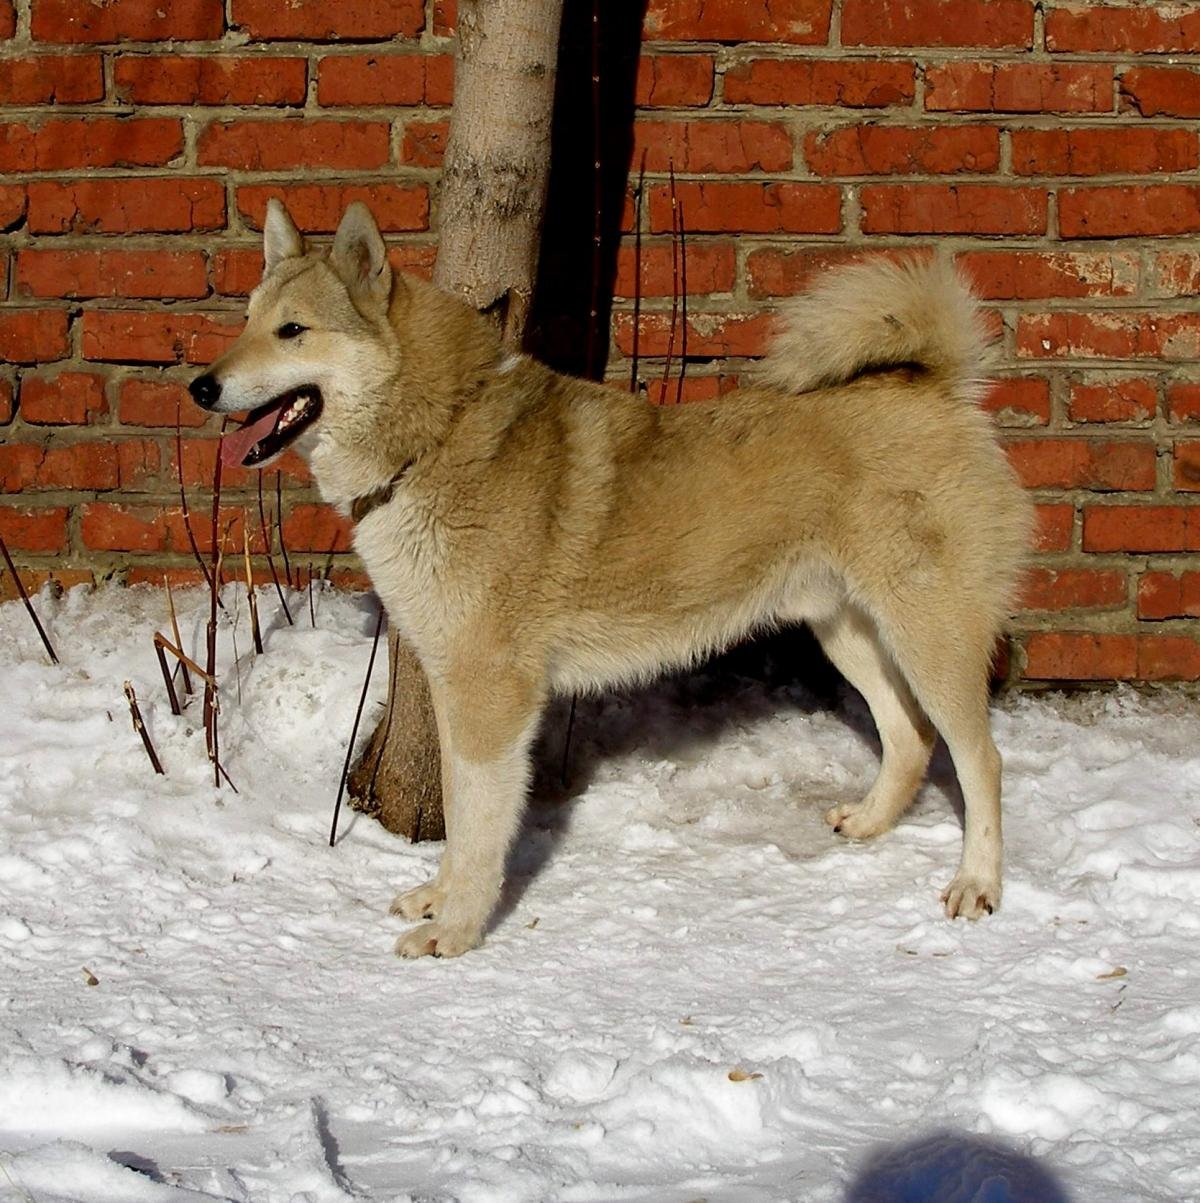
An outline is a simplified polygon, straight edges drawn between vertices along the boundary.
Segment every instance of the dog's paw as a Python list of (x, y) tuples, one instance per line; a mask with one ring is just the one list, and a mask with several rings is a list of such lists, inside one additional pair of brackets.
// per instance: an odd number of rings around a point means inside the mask
[(976, 920), (999, 909), (1001, 890), (999, 881), (964, 874), (960, 872), (940, 895), (947, 916), (952, 919), (959, 917)]
[(436, 919), (445, 901), (445, 890), (437, 884), (436, 879), (394, 897), (389, 909), (390, 913), (410, 920), (427, 919)]
[(886, 832), (894, 825), (894, 821), (864, 802), (841, 804), (830, 809), (825, 813), (824, 818), (836, 833), (851, 839), (863, 840), (873, 838)]
[(432, 956), (445, 958), (458, 956), (478, 946), (482, 940), (482, 928), (474, 926), (453, 925), (436, 922), (421, 925), (402, 935), (396, 942), (395, 951), (398, 956), (411, 959), (426, 956)]

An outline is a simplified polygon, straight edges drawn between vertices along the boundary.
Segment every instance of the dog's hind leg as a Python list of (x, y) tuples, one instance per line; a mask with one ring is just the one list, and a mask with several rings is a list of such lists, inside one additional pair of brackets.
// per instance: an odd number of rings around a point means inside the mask
[(941, 895), (948, 916), (976, 919), (998, 907), (1001, 893), (1002, 830), (1001, 821), (1001, 759), (991, 735), (988, 705), (988, 680), (995, 629), (989, 624), (971, 619), (983, 606), (973, 607), (969, 593), (964, 589), (951, 608), (926, 598), (903, 609), (891, 598), (880, 629), (916, 698), (948, 745), (962, 791), (965, 811), (962, 858), (957, 874)]
[(507, 853), (521, 817), (529, 775), (529, 753), (540, 715), (542, 696), (536, 684), (494, 665), (489, 672), (474, 664), (471, 671), (434, 687), (445, 692), (439, 701), (448, 731), (450, 804), (446, 812), (447, 844), (436, 880), (401, 900), (401, 911), (406, 911), (409, 897), (417, 914), (434, 913), (436, 917), (399, 937), (395, 952), (406, 957), (459, 955), (480, 944), (488, 921), (499, 899)]
[(854, 606), (845, 606), (836, 616), (811, 623), (825, 654), (842, 675), (866, 699), (882, 745), (882, 759), (877, 778), (863, 801), (835, 806), (824, 816), (837, 832), (851, 838), (868, 839), (889, 830), (910, 805), (924, 777), (936, 734), (921, 710), (898, 667), (880, 643), (874, 620)]

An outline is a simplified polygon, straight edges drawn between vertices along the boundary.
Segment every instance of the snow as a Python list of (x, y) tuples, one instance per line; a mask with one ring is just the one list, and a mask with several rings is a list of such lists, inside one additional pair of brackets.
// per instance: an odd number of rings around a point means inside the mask
[[(936, 896), (955, 868), (961, 836), (951, 769), (942, 755), (912, 814), (874, 845), (850, 845), (824, 827), (821, 810), (867, 788), (878, 748), (858, 696), (745, 675), (736, 661), (636, 692), (580, 701), (569, 791), (557, 787), (564, 709), (548, 720), (538, 785), (498, 920), (483, 947), (458, 960), (399, 962), (390, 949), (404, 922), (386, 914), (391, 895), (429, 876), (441, 846), (409, 846), (363, 816), (344, 813), (337, 847), (326, 845), (331, 809), (376, 618), (371, 599), (323, 592), (292, 629), (263, 591), (266, 654), (253, 657), (246, 619), (222, 635), (222, 757), (239, 793), (212, 787), (197, 700), (177, 719), (168, 709), (150, 638), (168, 624), (160, 592), (110, 589), (35, 599), (63, 662), (50, 666), (20, 605), (0, 606), (0, 1201), (140, 1203), (407, 1200), (883, 1203), (1200, 1199), (1200, 1011), (1195, 944), (1200, 915), (1200, 706), (1183, 692), (1010, 696), (998, 703), (994, 723), (1007, 768), (1007, 890), (1001, 911), (977, 925), (945, 921)], [(132, 679), (167, 776), (153, 776), (120, 690)], [(207, 602), (195, 591), (179, 597), (185, 643), (200, 650)]]

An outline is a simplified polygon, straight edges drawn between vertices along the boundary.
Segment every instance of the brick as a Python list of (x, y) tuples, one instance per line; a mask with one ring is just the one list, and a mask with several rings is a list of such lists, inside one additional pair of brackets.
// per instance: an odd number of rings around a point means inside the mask
[(1200, 680), (1200, 644), (1188, 636), (1168, 635), (1143, 635), (1138, 637), (1137, 677), (1142, 680), (1157, 681), (1173, 680), (1188, 681)]
[(183, 151), (182, 124), (175, 118), (130, 118), (86, 117), (0, 124), (0, 171), (24, 172), (122, 166), (158, 166), (168, 164)]
[(350, 42), (383, 40), (389, 37), (416, 37), (424, 27), (424, 0), (339, 0), (338, 4), (329, 4), (324, 0), (290, 0), (289, 4), (279, 4), (278, 0), (233, 0), (231, 14), (233, 23), (254, 41), (274, 41)]
[(224, 30), (224, 8), (222, 0), (172, 0), (168, 6), (160, 0), (110, 0), (103, 4), (80, 3), (76, 0), (32, 0), (32, 33), (35, 41), (55, 43), (112, 43), (125, 41), (204, 40), (220, 38)]
[(871, 108), (910, 105), (915, 97), (915, 66), (912, 62), (892, 61), (756, 58), (729, 68), (724, 75), (724, 98), (726, 103), (798, 106), (834, 106), (854, 108)]
[[(687, 290), (689, 294), (706, 294), (729, 293), (734, 288), (736, 269), (735, 249), (731, 243), (693, 243), (686, 246)], [(643, 243), (640, 270), (640, 293), (642, 297), (672, 296), (678, 285), (675, 279), (676, 258), (669, 243)], [(633, 298), (638, 274), (635, 251), (631, 246), (619, 249), (614, 297)]]
[(1200, 253), (1193, 251), (1168, 251), (1155, 254), (1152, 264), (1150, 289), (1151, 295), (1168, 298), (1200, 296)]
[(650, 0), (644, 20), (643, 35), (646, 39), (729, 42), (776, 42), (813, 45), (824, 45), (828, 40), (833, 0), (742, 0), (738, 3), (713, 3), (709, 0)]
[(1132, 635), (1060, 632), (1041, 632), (1028, 635), (1025, 641), (1026, 662), (1024, 674), (1029, 679), (1061, 680), (1130, 680), (1137, 676), (1138, 659), (1136, 638)]
[[(677, 198), (684, 211), (684, 224), (687, 231), (700, 233), (729, 231), (756, 233), (784, 232), (833, 234), (842, 231), (841, 191), (836, 186), (803, 183), (703, 182), (681, 182), (677, 187)], [(649, 190), (650, 228), (655, 232), (669, 232), (672, 226), (670, 188), (662, 184)]]
[(1004, 449), (1026, 488), (1077, 488), (1097, 491), (1116, 490), (1152, 490), (1156, 481), (1156, 448), (1151, 442), (1101, 442), (1078, 439), (1051, 439), (1042, 438), (1009, 442)]
[(25, 422), (34, 424), (57, 425), (84, 425), (109, 412), (105, 395), (105, 377), (91, 373), (64, 371), (53, 377), (33, 376), (28, 375), (23, 378), (20, 391), (20, 413)]
[(222, 182), (212, 178), (102, 179), (74, 182), (38, 182), (28, 185), (29, 231), (35, 234), (79, 233), (83, 234), (166, 233), (217, 230), (225, 225), (225, 190)]
[(4, 60), (4, 70), (0, 74), (0, 105), (12, 106), (86, 103), (102, 99), (104, 94), (102, 60), (99, 55), (72, 55), (43, 54), (21, 58)]
[(1027, 570), (1024, 577), (1021, 601), (1022, 610), (1054, 611), (1084, 609), (1111, 609), (1123, 606), (1127, 600), (1128, 580), (1124, 571), (1066, 568), (1031, 567)]
[(427, 56), (420, 53), (391, 54), (376, 53), (353, 55), (330, 55), (321, 59), (318, 70), (317, 101), (323, 106), (413, 106), (426, 104), (445, 105), (452, 99), (453, 57), (448, 55)]
[(0, 230), (9, 229), (20, 223), (26, 212), (27, 204), (26, 188), (22, 185), (0, 184)]
[(52, 309), (32, 310), (4, 309), (0, 311), (0, 362), (32, 363), (62, 359), (68, 354), (68, 316), (65, 311)]
[(1177, 492), (1193, 492), (1200, 491), (1200, 440), (1181, 440), (1175, 442), (1173, 449), (1172, 480), (1173, 486)]
[(122, 425), (145, 427), (176, 427), (193, 428), (204, 426), (209, 416), (193, 403), (183, 381), (168, 379), (152, 379), (132, 377), (121, 381), (118, 394), (118, 418)]
[(1085, 506), (1083, 528), (1083, 549), (1088, 552), (1130, 552), (1139, 553), (1200, 551), (1200, 506), (1144, 505)]
[(328, 553), (350, 550), (352, 528), (349, 522), (328, 505), (294, 505), (283, 522), (283, 536), (289, 551)]
[(998, 170), (1000, 155), (1000, 135), (995, 127), (957, 125), (908, 127), (861, 124), (835, 129), (810, 132), (805, 139), (805, 159), (813, 173), (822, 176), (848, 176), (890, 174), (937, 174), (961, 172), (985, 173)]
[(715, 66), (712, 55), (696, 54), (646, 54), (639, 57), (635, 86), (635, 104), (639, 107), (658, 107), (681, 108), (707, 105), (712, 98), (714, 88)]
[(402, 246), (389, 247), (388, 257), (393, 270), (417, 276), (427, 281), (432, 279), (437, 251), (436, 246), (422, 245)]
[(1157, 117), (1162, 116), (1194, 119), (1200, 116), (1200, 72), (1181, 67), (1135, 67), (1125, 72), (1120, 78), (1120, 95), (1123, 107), (1134, 110), (1144, 117)]
[(282, 200), (300, 229), (312, 233), (334, 233), (347, 205), (359, 199), (369, 206), (382, 232), (423, 231), (429, 229), (429, 193), (425, 185), (401, 185), (389, 183), (368, 183), (357, 185), (332, 184), (262, 185), (239, 187), (237, 194), (238, 211), (253, 229), (261, 229), (267, 201), (272, 195)]
[(212, 256), (211, 268), (214, 291), (222, 295), (246, 296), (260, 283), (265, 267), (260, 243), (251, 248), (236, 248), (219, 251)]
[(102, 297), (153, 298), (197, 298), (205, 296), (208, 288), (203, 254), (194, 251), (58, 250), (31, 249), (17, 252), (15, 282), (18, 295), (38, 297), (89, 298)]
[(0, 504), (0, 534), (11, 551), (42, 552), (51, 552), (63, 550), (66, 544), (68, 510), (64, 507), (32, 508), (18, 508)]
[(1157, 388), (1154, 381), (1144, 378), (1120, 378), (1099, 383), (1075, 381), (1071, 384), (1067, 416), (1074, 422), (1142, 422), (1153, 417), (1157, 409)]
[(1034, 5), (1028, 0), (845, 0), (842, 15), (842, 41), (844, 45), (905, 46), (973, 46), (991, 48), (1028, 48), (1032, 46)]
[(1046, 47), (1053, 52), (1095, 52), (1125, 54), (1156, 53), (1200, 53), (1200, 13), (1178, 3), (1160, 3), (1132, 7), (1097, 4), (1070, 4), (1048, 11), (1046, 19)]
[(1069, 551), (1071, 545), (1074, 526), (1074, 506), (1068, 503), (1035, 504), (1035, 528), (1033, 538), (1033, 546), (1036, 551), (1048, 553)]
[(966, 252), (956, 256), (957, 262), (971, 280), (976, 295), (986, 300), (1023, 300), (1056, 297), (1124, 297), (1136, 294), (1139, 275), (1139, 257), (1136, 253), (1045, 251), (1005, 251)]
[(1194, 169), (1200, 161), (1200, 139), (1193, 130), (1150, 127), (1110, 127), (1085, 129), (1017, 130), (1012, 133), (1013, 172), (1019, 175), (1088, 176), (1107, 174), (1135, 174), (1181, 172)]
[(1200, 358), (1200, 313), (1158, 313), (1138, 311), (1029, 313), (1018, 316), (1016, 343), (1018, 356), (1032, 358), (1072, 358), (1185, 360)]
[(435, 36), (442, 37), (452, 36), (456, 32), (457, 12), (457, 0), (434, 0), (433, 9), (433, 32)]
[(665, 172), (672, 163), (676, 172), (709, 173), (743, 173), (755, 171), (777, 172), (790, 170), (793, 161), (791, 135), (786, 126), (775, 123), (734, 120), (697, 120), (677, 121), (641, 120), (634, 127), (633, 162), (640, 164), (644, 159), (648, 172)]
[(401, 162), (409, 165), (427, 167), (440, 167), (443, 161), (450, 124), (446, 121), (408, 121), (404, 126), (401, 148)]
[(412, 38), (420, 33), (424, 25), (424, 0), (340, 0), (335, 5), (323, 0), (292, 0), (282, 5), (276, 0), (232, 0), (231, 21), (253, 40), (343, 41), (382, 40), (397, 37)]
[[(84, 505), (79, 527), (84, 545), (95, 551), (122, 551), (141, 552), (164, 551), (191, 553), (191, 546), (182, 513), (176, 505), (167, 510), (157, 505), (117, 505), (103, 502)], [(258, 516), (235, 506), (222, 505), (219, 526), (223, 545), (241, 551), (243, 528), (248, 529), (250, 536), (250, 551), (260, 555), (265, 551)], [(202, 555), (210, 555), (213, 549), (212, 526), (209, 520), (210, 499), (198, 497), (191, 502), (191, 529)], [(155, 568), (152, 579), (157, 584), (162, 581), (162, 569)]]
[[(772, 326), (771, 314), (747, 314), (689, 314), (687, 325), (687, 355), (701, 357), (756, 357), (764, 354)], [(639, 340), (639, 354), (646, 356), (665, 356), (670, 339), (671, 323), (669, 313), (642, 313)], [(631, 314), (621, 313), (614, 317), (614, 338), (619, 349), (626, 355), (632, 354), (633, 319)], [(676, 357), (682, 353), (682, 326), (678, 322), (673, 353)]]
[(8, 377), (0, 376), (0, 425), (6, 425), (11, 422), (15, 412), (15, 393), (13, 380)]
[(997, 418), (1001, 425), (1016, 426), (1048, 425), (1051, 413), (1050, 382), (1042, 377), (1012, 377), (994, 381), (983, 402), (983, 408)]
[(14, 36), (16, 27), (16, 14), (11, 0), (0, 0), (0, 38), (7, 39)]
[(171, 313), (122, 310), (90, 310), (83, 313), (81, 349), (84, 358), (99, 361), (143, 363), (172, 363), (207, 364), (219, 356), (236, 338), (243, 325), (242, 318), (227, 314)]
[(862, 228), (865, 233), (1044, 235), (1047, 229), (1048, 199), (1045, 189), (984, 184), (913, 184), (909, 185), (869, 185), (861, 190)]
[(1106, 64), (1010, 63), (952, 61), (927, 68), (925, 107), (929, 111), (1020, 113), (1071, 113), (1112, 112), (1114, 69)]
[(1176, 382), (1169, 387), (1167, 395), (1168, 412), (1172, 421), (1181, 421), (1200, 420), (1200, 383), (1188, 382)]
[[(85, 570), (56, 568), (52, 569), (41, 569), (18, 567), (18, 572), (27, 594), (33, 596), (46, 587), (57, 593), (82, 585), (95, 587), (95, 577), (91, 571)], [(9, 576), (0, 576), (0, 600), (15, 600), (18, 596)]]
[(761, 298), (792, 295), (805, 290), (822, 274), (835, 267), (884, 254), (895, 258), (890, 252), (869, 251), (843, 246), (824, 246), (787, 250), (761, 248), (750, 252), (746, 260), (747, 287), (751, 296)]
[(81, 515), (80, 532), (85, 548), (102, 551), (114, 550), (138, 552), (167, 551), (167, 513), (159, 507), (118, 505), (104, 502), (84, 504)]
[(300, 105), (305, 101), (307, 72), (305, 59), (295, 57), (266, 57), (257, 55), (122, 55), (114, 63), (114, 82), (116, 94), (120, 100), (135, 104), (266, 105)]
[(31, 443), (10, 443), (0, 446), (0, 492), (12, 493), (28, 491), (67, 489), (96, 490), (114, 489), (120, 484), (120, 465), (116, 446), (104, 443), (81, 443), (59, 447), (47, 447)]
[(1182, 235), (1200, 231), (1200, 186), (1185, 184), (1160, 184), (1143, 186), (1135, 184), (1098, 185), (1093, 188), (1064, 188), (1058, 195), (1058, 230), (1064, 238), (1125, 238)]
[[(646, 395), (651, 404), (666, 404), (689, 403), (715, 400), (736, 386), (736, 377), (709, 375), (702, 376), (690, 374), (685, 377), (681, 388), (676, 374), (673, 370), (671, 380), (664, 384), (660, 376), (647, 381)], [(613, 382), (621, 387), (628, 387), (628, 374)]]
[(390, 127), (387, 122), (335, 121), (305, 118), (291, 120), (214, 122), (203, 128), (197, 142), (197, 163), (203, 166), (220, 166), (253, 171), (273, 171), (304, 167), (351, 170), (383, 167), (389, 160)]
[(1140, 618), (1150, 620), (1161, 620), (1175, 618), (1200, 618), (1200, 571), (1185, 571), (1177, 575), (1172, 573), (1160, 571), (1147, 571), (1139, 578), (1137, 596), (1137, 613)]

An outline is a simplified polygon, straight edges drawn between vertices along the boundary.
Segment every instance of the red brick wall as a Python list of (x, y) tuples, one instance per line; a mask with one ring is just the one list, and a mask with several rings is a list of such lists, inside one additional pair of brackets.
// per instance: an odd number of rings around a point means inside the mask
[[(690, 339), (687, 397), (716, 395), (763, 346), (766, 308), (821, 267), (861, 248), (953, 247), (1003, 327), (1006, 369), (991, 403), (1016, 465), (1040, 505), (1039, 552), (1027, 589), (1015, 663), (1030, 679), (1200, 677), (1200, 305), (1200, 6), (1175, 3), (1038, 3), (1022, 0), (649, 0), (636, 83), (638, 114), (632, 162), (646, 152), (642, 353), (665, 352), (671, 285), (667, 168), (673, 162), (687, 227)], [(369, 198), (403, 265), (427, 272), (434, 253), (437, 169), (452, 92), (452, 4), (422, 0), (108, 0), (0, 0), (0, 230), (0, 530), (31, 578), (148, 580), (191, 563), (176, 501), (175, 413), (187, 379), (237, 333), (240, 307), (259, 270), (258, 233), (266, 197), (284, 195), (303, 229), (328, 234), (348, 199)], [(345, 532), (317, 505), (302, 465), (289, 460), (284, 468), (286, 541), (296, 560), (344, 563)], [(201, 513), (217, 433), (183, 402), (183, 471)], [(633, 240), (627, 235), (617, 263), (611, 370), (624, 375), (632, 340)], [(233, 473), (229, 501), (254, 511), (252, 476)]]

